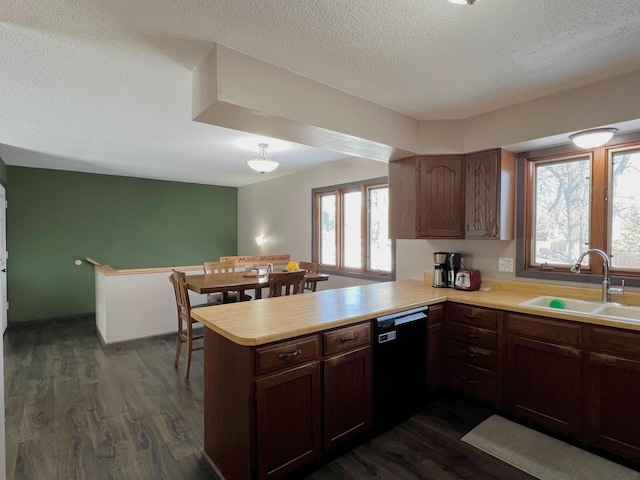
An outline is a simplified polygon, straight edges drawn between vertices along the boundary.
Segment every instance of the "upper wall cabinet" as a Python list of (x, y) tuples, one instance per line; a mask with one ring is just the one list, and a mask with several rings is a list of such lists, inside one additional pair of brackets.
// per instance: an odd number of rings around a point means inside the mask
[(513, 239), (515, 199), (514, 195), (515, 181), (515, 154), (498, 148), (464, 155), (446, 155), (410, 157), (389, 163), (390, 237), (409, 239), (421, 238), (482, 239)]
[(390, 162), (389, 167), (390, 237), (410, 239), (421, 238), (464, 238), (464, 155), (443, 155), (411, 157)]
[(501, 149), (466, 154), (466, 169), (465, 222), (466, 226), (465, 239), (487, 239), (510, 240), (514, 239), (515, 179), (515, 154)]

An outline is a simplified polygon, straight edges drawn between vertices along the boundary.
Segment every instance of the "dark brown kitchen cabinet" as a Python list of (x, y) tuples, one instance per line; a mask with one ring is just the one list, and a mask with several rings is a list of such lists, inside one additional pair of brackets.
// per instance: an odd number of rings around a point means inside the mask
[(390, 162), (389, 166), (390, 238), (464, 238), (464, 155), (439, 155), (411, 157)]
[(493, 149), (485, 151), (467, 154), (465, 158), (466, 169), (465, 176), (465, 239), (487, 239), (510, 240), (514, 239), (515, 177), (515, 153), (500, 149)]
[(237, 480), (280, 478), (354, 443), (369, 432), (372, 426), (372, 385), (371, 322), (364, 322), (314, 334), (255, 347), (239, 345), (205, 327), (204, 398), (205, 452), (225, 478)]
[(589, 327), (590, 350), (588, 366), (589, 396), (587, 405), (588, 425), (587, 434), (589, 443), (640, 462), (640, 423), (637, 419), (640, 408), (640, 334), (598, 327)]
[(331, 451), (338, 447), (346, 445), (370, 431), (372, 424), (372, 363), (371, 348), (367, 347), (332, 357), (324, 361), (324, 447), (326, 451)]
[(453, 303), (448, 303), (446, 311), (446, 349), (447, 383), (450, 388), (495, 406), (500, 406), (502, 382), (501, 377), (502, 365), (498, 360), (501, 355), (500, 331), (502, 327), (501, 314), (494, 310)]
[(320, 362), (312, 362), (302, 366), (287, 370), (256, 381), (258, 470), (260, 478), (278, 478), (299, 468), (318, 458), (322, 452), (321, 431), (321, 403)]
[(437, 304), (429, 307), (427, 325), (427, 342), (428, 346), (427, 363), (427, 392), (436, 390), (444, 384), (445, 372), (445, 341), (444, 318), (445, 309), (443, 304)]
[(507, 323), (507, 408), (511, 413), (530, 420), (561, 433), (579, 438), (581, 434), (582, 382), (582, 326), (576, 323), (564, 322), (517, 314), (508, 314)]
[(325, 452), (333, 451), (352, 442), (370, 431), (372, 426), (372, 395), (373, 391), (372, 380), (371, 323), (367, 322), (330, 331), (323, 334), (325, 359), (323, 363), (324, 379), (324, 446)]

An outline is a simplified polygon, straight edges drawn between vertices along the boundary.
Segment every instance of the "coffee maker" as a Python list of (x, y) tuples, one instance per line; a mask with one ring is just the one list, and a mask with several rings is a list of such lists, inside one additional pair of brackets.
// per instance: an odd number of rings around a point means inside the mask
[(461, 253), (441, 252), (434, 252), (434, 259), (433, 287), (440, 288), (453, 288), (455, 283), (455, 275), (460, 268), (461, 258)]
[(447, 253), (447, 287), (454, 288), (455, 284), (455, 280), (456, 274), (460, 268), (461, 264), (461, 253)]

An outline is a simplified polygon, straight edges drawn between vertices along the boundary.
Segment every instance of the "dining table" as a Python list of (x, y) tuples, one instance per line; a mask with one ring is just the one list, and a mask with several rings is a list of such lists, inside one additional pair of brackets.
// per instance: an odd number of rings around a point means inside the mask
[[(246, 290), (255, 290), (255, 300), (262, 299), (262, 289), (268, 287), (268, 274), (256, 274), (248, 272), (226, 272), (226, 273), (187, 275), (186, 279), (188, 289), (199, 294), (222, 293), (233, 291), (243, 292)], [(305, 276), (305, 282), (311, 282), (328, 281), (329, 274), (315, 273), (308, 272)], [(236, 297), (242, 302), (243, 295), (241, 294)]]

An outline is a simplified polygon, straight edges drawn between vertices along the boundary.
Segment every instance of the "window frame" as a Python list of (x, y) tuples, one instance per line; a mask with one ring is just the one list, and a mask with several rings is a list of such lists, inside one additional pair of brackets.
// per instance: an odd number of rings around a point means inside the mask
[[(603, 265), (598, 256), (591, 256), (589, 266), (582, 269), (580, 275), (570, 272), (569, 268), (555, 265), (537, 266), (532, 261), (533, 208), (534, 190), (532, 170), (536, 162), (569, 160), (573, 158), (591, 157), (591, 175), (589, 245), (583, 248), (599, 248), (610, 253), (610, 243), (611, 213), (608, 195), (611, 176), (611, 166), (613, 155), (618, 152), (640, 148), (640, 131), (630, 134), (618, 135), (615, 143), (592, 149), (578, 149), (570, 144), (544, 149), (519, 153), (517, 159), (517, 208), (516, 277), (531, 278), (586, 283), (602, 283)], [(615, 268), (610, 271), (611, 278), (624, 279), (629, 286), (640, 286), (640, 271)]]
[[(391, 238), (391, 272), (381, 272), (377, 270), (369, 270), (369, 243), (370, 238), (369, 189), (388, 186), (388, 177), (378, 177), (370, 179), (342, 184), (313, 188), (311, 193), (312, 197), (312, 259), (319, 264), (320, 272), (337, 275), (379, 281), (395, 281), (395, 240)], [(361, 258), (362, 268), (343, 267), (344, 237), (343, 219), (344, 215), (344, 194), (359, 191), (363, 196), (361, 212)], [(321, 233), (321, 215), (320, 200), (322, 195), (334, 194), (336, 198), (336, 265), (328, 265), (320, 263)]]

